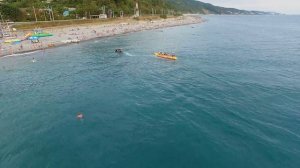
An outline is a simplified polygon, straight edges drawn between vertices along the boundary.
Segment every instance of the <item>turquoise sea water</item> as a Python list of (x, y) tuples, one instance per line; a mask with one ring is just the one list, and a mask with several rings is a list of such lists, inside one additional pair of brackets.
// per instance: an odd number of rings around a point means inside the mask
[[(66, 46), (26, 55), (12, 57), (0, 58), (0, 168), (92, 168), (96, 167), (111, 168), (222, 168), (298, 168), (300, 164), (300, 16), (208, 16), (206, 23), (136, 33), (84, 42), (77, 45)], [(179, 59), (175, 62), (156, 58), (151, 54), (156, 51), (176, 52)], [(114, 53), (114, 48), (123, 48), (125, 53), (121, 55)], [(76, 120), (77, 112), (82, 112), (85, 116), (84, 120)], [(33, 56), (38, 62), (31, 63)]]

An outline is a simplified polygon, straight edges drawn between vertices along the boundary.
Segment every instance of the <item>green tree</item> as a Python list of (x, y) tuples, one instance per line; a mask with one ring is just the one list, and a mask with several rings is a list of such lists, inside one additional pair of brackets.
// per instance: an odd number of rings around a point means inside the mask
[(21, 10), (13, 6), (4, 4), (0, 4), (0, 11), (2, 15), (3, 19), (8, 19), (14, 21), (22, 21), (24, 19), (24, 15), (21, 11)]

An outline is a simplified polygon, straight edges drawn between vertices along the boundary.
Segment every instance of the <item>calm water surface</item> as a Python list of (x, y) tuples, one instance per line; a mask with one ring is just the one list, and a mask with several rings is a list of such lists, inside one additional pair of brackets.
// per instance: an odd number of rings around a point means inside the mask
[[(185, 26), (149, 31), (90, 41), (31, 54), (12, 57), (0, 58), (0, 168), (91, 168), (95, 167), (112, 168), (197, 168), (202, 167), (218, 168), (223, 167), (234, 168), (298, 168), (300, 164), (300, 16), (207, 16), (208, 21), (202, 24)], [(156, 51), (177, 52), (179, 60), (175, 62), (156, 58), (151, 54)], [(125, 53), (121, 55), (114, 53), (114, 48), (123, 48)], [(85, 114), (84, 120), (77, 120), (76, 115), (79, 111)], [(36, 59), (36, 63), (31, 63), (32, 57)]]

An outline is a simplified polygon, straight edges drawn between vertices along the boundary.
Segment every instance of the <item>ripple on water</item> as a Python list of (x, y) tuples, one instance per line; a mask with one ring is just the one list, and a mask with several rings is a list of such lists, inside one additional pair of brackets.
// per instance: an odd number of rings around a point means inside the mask
[[(300, 79), (299, 58), (297, 54), (299, 27), (294, 17), (284, 16), (263, 17), (249, 16), (209, 16), (209, 21), (192, 29), (188, 26), (166, 29), (162, 32), (155, 30), (102, 39), (46, 50), (44, 54), (39, 52), (0, 59), (0, 167), (96, 167), (100, 165), (104, 167), (227, 167), (283, 167), (292, 168), (300, 165), (298, 157), (300, 152), (299, 139)], [(176, 52), (179, 58), (176, 62), (160, 59), (152, 55), (157, 51)], [(82, 112), (86, 118), (80, 121), (76, 119), (77, 112)], [(125, 54), (115, 54), (115, 48), (123, 48)], [(31, 63), (32, 57), (36, 59), (36, 63)], [(289, 21), (295, 24), (281, 24)]]

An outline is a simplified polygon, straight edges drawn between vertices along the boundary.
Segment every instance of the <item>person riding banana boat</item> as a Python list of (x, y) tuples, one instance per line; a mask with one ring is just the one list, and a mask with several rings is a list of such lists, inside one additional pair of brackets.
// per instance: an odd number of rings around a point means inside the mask
[(154, 54), (154, 55), (161, 58), (173, 60), (177, 60), (177, 59), (176, 55), (163, 52), (157, 52), (155, 53)]
[(120, 48), (114, 50), (116, 51), (114, 52), (118, 53), (122, 53), (124, 51)]

